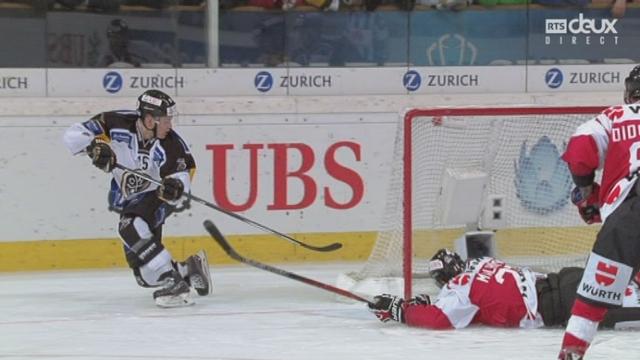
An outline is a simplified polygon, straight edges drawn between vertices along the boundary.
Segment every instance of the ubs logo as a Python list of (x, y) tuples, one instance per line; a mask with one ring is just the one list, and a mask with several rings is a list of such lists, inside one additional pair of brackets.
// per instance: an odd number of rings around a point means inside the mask
[(116, 93), (122, 89), (123, 83), (123, 79), (121, 75), (117, 72), (111, 71), (104, 75), (102, 83), (103, 87), (107, 92), (112, 93)]
[(415, 91), (419, 89), (421, 85), (421, 80), (422, 80), (420, 75), (417, 71), (413, 70), (409, 70), (411, 71), (406, 72), (404, 76), (403, 77), (403, 86), (409, 91)]
[(545, 75), (545, 82), (549, 88), (555, 89), (561, 86), (563, 82), (563, 74), (561, 70), (557, 68), (553, 68), (549, 70), (548, 70), (546, 74)]
[(257, 73), (254, 79), (254, 85), (257, 90), (264, 93), (264, 92), (268, 92), (273, 86), (273, 77), (270, 73), (265, 71), (260, 71), (262, 72)]

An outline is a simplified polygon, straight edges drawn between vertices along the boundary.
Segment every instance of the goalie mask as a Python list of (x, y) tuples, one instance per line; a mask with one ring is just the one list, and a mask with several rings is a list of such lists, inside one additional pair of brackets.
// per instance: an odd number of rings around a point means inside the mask
[(634, 103), (640, 101), (640, 65), (634, 67), (629, 74), (625, 79), (624, 103), (629, 104)]
[(457, 275), (463, 272), (465, 268), (465, 263), (457, 253), (449, 251), (448, 249), (440, 249), (432, 258), (429, 264), (429, 273), (433, 279), (435, 279), (439, 287), (443, 286), (450, 280)]

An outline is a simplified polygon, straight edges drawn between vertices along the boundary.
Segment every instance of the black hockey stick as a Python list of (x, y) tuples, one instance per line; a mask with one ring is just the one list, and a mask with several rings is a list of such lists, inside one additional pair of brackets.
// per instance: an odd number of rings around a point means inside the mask
[[(264, 231), (269, 232), (285, 239), (293, 243), (314, 251), (325, 252), (329, 252), (342, 248), (342, 243), (333, 243), (326, 246), (316, 246), (299, 241), (283, 233), (256, 222), (243, 216), (220, 207), (214, 204), (189, 193), (183, 195), (189, 199), (211, 208)], [(116, 162), (115, 167), (127, 172), (131, 173), (140, 178), (157, 185), (161, 185), (161, 181), (155, 179), (148, 175), (132, 169), (130, 169)]]
[(281, 269), (245, 257), (236, 252), (222, 234), (213, 222), (209, 220), (205, 220), (203, 224), (205, 228), (213, 238), (231, 258), (238, 261), (257, 268), (270, 272), (320, 288), (324, 290), (362, 302), (369, 304), (371, 304), (370, 301), (353, 293), (300, 275)]

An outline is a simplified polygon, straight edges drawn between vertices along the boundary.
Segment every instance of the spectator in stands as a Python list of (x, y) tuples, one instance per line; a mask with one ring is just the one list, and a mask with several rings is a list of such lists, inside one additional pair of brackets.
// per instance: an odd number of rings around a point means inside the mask
[(129, 27), (123, 19), (112, 19), (107, 29), (107, 37), (109, 44), (109, 53), (105, 55), (102, 61), (102, 66), (107, 67), (143, 67), (153, 65), (154, 67), (159, 64), (168, 67), (180, 65), (172, 59), (173, 50), (170, 45), (165, 42), (163, 44), (154, 46), (150, 42), (142, 40), (133, 40), (131, 37), (131, 32)]
[(110, 53), (106, 55), (103, 60), (103, 66), (108, 67), (141, 67), (141, 59), (131, 54), (129, 50), (130, 36), (129, 28), (126, 22), (121, 19), (113, 19), (108, 26), (106, 35), (108, 40)]
[(599, 5), (611, 5), (611, 12), (612, 16), (616, 18), (620, 18), (624, 17), (627, 7), (627, 3), (639, 3), (639, 0), (592, 0), (592, 4)]

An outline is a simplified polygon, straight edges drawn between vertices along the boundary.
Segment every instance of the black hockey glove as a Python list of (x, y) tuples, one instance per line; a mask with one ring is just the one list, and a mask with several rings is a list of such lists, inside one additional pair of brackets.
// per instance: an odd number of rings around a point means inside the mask
[(89, 156), (92, 160), (93, 165), (104, 171), (108, 173), (112, 171), (117, 161), (115, 154), (107, 143), (102, 140), (94, 139), (91, 143), (86, 149)]
[(420, 294), (410, 299), (409, 302), (410, 305), (423, 305), (421, 306), (429, 305), (431, 304), (431, 300), (429, 295), (425, 294)]
[(580, 215), (584, 221), (588, 224), (598, 223), (602, 222), (599, 207), (599, 195), (600, 189), (599, 184), (594, 182), (590, 187), (580, 187), (576, 186), (571, 193), (571, 201), (578, 209)]
[(162, 200), (170, 202), (179, 199), (182, 195), (184, 191), (184, 184), (179, 180), (175, 178), (169, 177), (165, 177), (162, 181), (162, 185), (157, 188), (157, 196)]
[(369, 309), (380, 321), (385, 322), (391, 320), (404, 323), (405, 322), (404, 313), (404, 300), (399, 297), (387, 294), (383, 294), (378, 296), (375, 296), (372, 303), (368, 304)]

